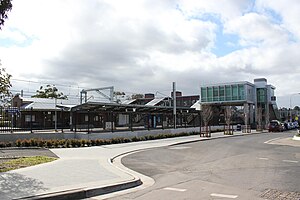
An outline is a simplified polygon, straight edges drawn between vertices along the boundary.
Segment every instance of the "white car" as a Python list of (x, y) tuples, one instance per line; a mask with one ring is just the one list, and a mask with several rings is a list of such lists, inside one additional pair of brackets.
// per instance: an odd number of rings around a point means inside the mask
[(296, 121), (294, 122), (293, 123), (293, 124), (295, 128), (299, 128), (299, 125), (297, 121)]
[(288, 130), (294, 129), (295, 128), (293, 123), (292, 122), (288, 122), (287, 124), (288, 126)]

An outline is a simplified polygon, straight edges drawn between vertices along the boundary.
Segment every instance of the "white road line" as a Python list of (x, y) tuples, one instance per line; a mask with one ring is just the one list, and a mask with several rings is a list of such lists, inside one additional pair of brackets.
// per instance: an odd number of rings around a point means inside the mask
[(179, 150), (192, 148), (190, 147), (171, 147), (168, 149), (175, 150)]
[(264, 160), (269, 160), (269, 158), (261, 157), (257, 159)]
[(284, 162), (294, 163), (298, 163), (300, 161), (290, 160), (281, 160)]
[(175, 188), (167, 187), (162, 189), (167, 190), (180, 192), (185, 192), (186, 190), (187, 189), (183, 189)]
[(269, 143), (282, 138), (283, 137), (276, 137), (278, 138), (274, 138), (264, 142), (265, 143)]
[(238, 197), (238, 195), (231, 195), (221, 194), (214, 193), (210, 194), (210, 196), (215, 197), (229, 198), (234, 199)]

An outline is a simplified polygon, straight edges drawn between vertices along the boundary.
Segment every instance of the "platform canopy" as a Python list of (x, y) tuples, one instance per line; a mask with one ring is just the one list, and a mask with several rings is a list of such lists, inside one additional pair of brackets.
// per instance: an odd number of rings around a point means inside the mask
[[(172, 113), (173, 111), (173, 107), (167, 106), (153, 106), (141, 105), (123, 104), (113, 103), (93, 102), (88, 102), (83, 104), (75, 106), (71, 108), (71, 112), (120, 112), (124, 113), (126, 112), (147, 113)], [(181, 107), (177, 107), (177, 113), (197, 113), (198, 111), (194, 108)]]

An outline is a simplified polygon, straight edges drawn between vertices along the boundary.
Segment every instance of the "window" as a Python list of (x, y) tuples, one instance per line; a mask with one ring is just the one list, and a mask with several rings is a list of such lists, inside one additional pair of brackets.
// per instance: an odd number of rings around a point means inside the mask
[(99, 116), (97, 114), (94, 118), (94, 121), (99, 121)]
[(225, 86), (225, 89), (226, 101), (228, 101), (232, 100), (231, 90), (231, 86), (227, 86), (229, 85)]
[(219, 101), (219, 88), (217, 87), (213, 87), (213, 101)]
[(207, 88), (203, 87), (201, 89), (201, 102), (207, 102)]
[(214, 88), (211, 87), (207, 88), (207, 98), (208, 102), (212, 102), (213, 100), (213, 89)]
[(232, 100), (237, 100), (238, 98), (238, 89), (237, 85), (233, 85), (232, 88)]
[(25, 115), (25, 122), (31, 122), (31, 116), (32, 118), (32, 122), (36, 121), (35, 120), (35, 115)]
[(89, 120), (89, 116), (87, 115), (85, 115), (85, 122), (88, 122)]
[(239, 97), (238, 95), (238, 100), (245, 100), (245, 94), (244, 85), (238, 85), (238, 93)]
[(263, 103), (266, 102), (266, 97), (265, 93), (266, 95), (265, 88), (260, 88), (258, 89), (257, 90), (257, 102)]
[(220, 101), (224, 101), (225, 99), (225, 87), (224, 86), (220, 86), (219, 89), (219, 93)]

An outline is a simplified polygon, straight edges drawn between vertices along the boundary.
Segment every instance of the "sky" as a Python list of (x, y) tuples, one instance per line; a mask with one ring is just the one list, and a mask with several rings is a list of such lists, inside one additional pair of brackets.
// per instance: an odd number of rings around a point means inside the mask
[(112, 86), (118, 91), (122, 91), (127, 94), (142, 93), (156, 93), (169, 95), (172, 88), (172, 82), (176, 82), (176, 86), (184, 95), (199, 94), (201, 85), (217, 83), (244, 81), (253, 82), (254, 78), (266, 78), (268, 82), (276, 87), (275, 93), (279, 107), (300, 105), (299, 85), (300, 69), (300, 0), (294, 0), (110, 0), (12, 0), (13, 8), (0, 33), (0, 55), (1, 63), (12, 76), (13, 91), (23, 90), (27, 94), (34, 94), (41, 84), (54, 84), (66, 94), (75, 97), (82, 88), (98, 88)]

